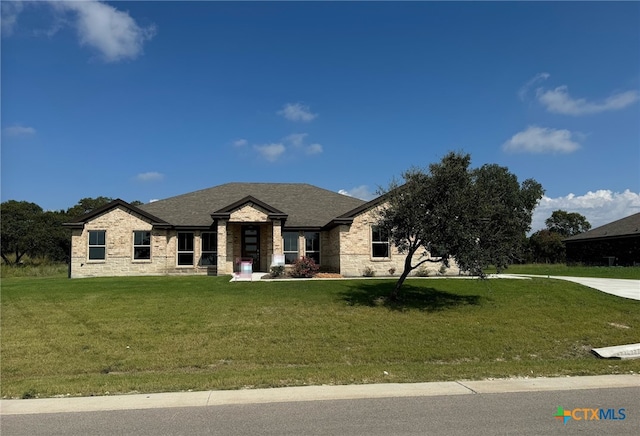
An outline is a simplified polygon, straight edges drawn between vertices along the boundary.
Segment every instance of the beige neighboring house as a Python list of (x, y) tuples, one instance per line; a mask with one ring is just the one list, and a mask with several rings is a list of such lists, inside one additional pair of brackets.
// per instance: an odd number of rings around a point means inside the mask
[[(137, 206), (118, 199), (65, 225), (72, 229), (70, 277), (149, 275), (227, 275), (237, 272), (240, 260), (252, 261), (253, 271), (269, 272), (271, 266), (282, 264), (289, 265), (302, 256), (313, 258), (323, 271), (340, 273), (344, 276), (362, 276), (368, 268), (378, 276), (388, 275), (391, 268), (398, 274), (403, 270), (404, 258), (376, 225), (375, 210), (383, 204), (380, 198), (368, 202), (307, 184), (285, 183), (229, 183)], [(427, 263), (434, 273), (440, 264)]]

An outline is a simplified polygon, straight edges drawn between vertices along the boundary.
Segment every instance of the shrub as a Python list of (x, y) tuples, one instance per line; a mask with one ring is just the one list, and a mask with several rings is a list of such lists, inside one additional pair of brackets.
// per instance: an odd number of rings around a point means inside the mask
[(429, 275), (429, 271), (428, 269), (424, 267), (421, 267), (415, 271), (415, 276), (418, 277), (428, 277)]
[(373, 277), (375, 276), (375, 272), (372, 268), (367, 266), (364, 270), (363, 272), (363, 276), (366, 277)]
[(296, 278), (311, 278), (319, 271), (319, 267), (312, 258), (302, 257), (294, 262), (293, 267), (289, 273), (290, 276)]
[(282, 265), (279, 265), (271, 267), (270, 272), (271, 277), (275, 278), (280, 277), (284, 274), (284, 269), (286, 268)]

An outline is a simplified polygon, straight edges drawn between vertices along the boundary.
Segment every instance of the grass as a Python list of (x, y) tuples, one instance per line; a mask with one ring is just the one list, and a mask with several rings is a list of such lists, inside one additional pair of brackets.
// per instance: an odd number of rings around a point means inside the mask
[[(640, 279), (640, 267), (600, 267), (578, 266), (568, 266), (565, 264), (529, 264), (519, 265), (515, 264), (510, 266), (503, 273), (518, 274), (527, 274), (565, 276), (629, 279)], [(496, 272), (491, 270), (490, 273)]]
[(144, 277), (76, 279), (30, 278), (3, 278), (1, 331), (2, 397), (11, 398), (115, 394), (119, 393), (222, 389), (329, 384), (435, 381), (500, 377), (553, 376), (640, 372), (640, 361), (612, 361), (598, 359), (590, 353), (590, 348), (637, 342), (640, 325), (640, 302), (619, 298), (567, 282), (543, 279), (521, 280), (409, 279), (403, 289), (403, 301), (394, 304), (385, 299), (395, 280), (368, 280), (245, 282), (229, 283), (227, 277)]
[(8, 265), (3, 262), (0, 266), (0, 277), (4, 278), (17, 277), (60, 277), (58, 278), (68, 277), (68, 265), (63, 263), (57, 263), (45, 261), (31, 261), (30, 259), (29, 263), (16, 266)]

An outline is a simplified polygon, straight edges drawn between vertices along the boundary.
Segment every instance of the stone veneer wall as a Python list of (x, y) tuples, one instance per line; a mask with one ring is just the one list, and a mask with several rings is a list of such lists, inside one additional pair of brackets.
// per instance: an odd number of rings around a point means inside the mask
[[(346, 226), (339, 226), (339, 247), (340, 271), (343, 276), (363, 276), (365, 269), (370, 268), (378, 276), (390, 275), (389, 270), (394, 267), (396, 276), (402, 273), (404, 266), (405, 255), (401, 254), (395, 246), (391, 245), (389, 258), (373, 258), (371, 252), (371, 227), (377, 223), (375, 209), (363, 212), (355, 218), (348, 230), (341, 228)], [(443, 263), (426, 262), (423, 267), (432, 275), (438, 273)], [(459, 275), (459, 270), (452, 261), (451, 266), (444, 272), (448, 275)], [(417, 256), (413, 262), (414, 264), (420, 260)]]
[[(143, 217), (123, 207), (117, 207), (101, 215), (86, 223), (83, 229), (72, 229), (71, 278), (104, 276), (152, 275), (209, 274), (209, 268), (195, 265), (189, 266), (178, 266), (176, 256), (177, 232), (172, 230), (152, 229), (151, 223)], [(88, 234), (89, 230), (105, 230), (106, 244), (106, 258), (102, 260), (88, 260)], [(133, 231), (151, 231), (151, 260), (133, 260)], [(194, 231), (194, 263), (198, 263), (201, 255), (200, 231)]]
[(267, 212), (260, 207), (252, 203), (248, 203), (240, 208), (232, 212), (227, 227), (226, 241), (227, 239), (226, 252), (225, 273), (230, 273), (237, 270), (235, 263), (236, 258), (241, 257), (242, 230), (242, 225), (248, 225), (253, 224), (259, 226), (260, 242), (260, 265), (254, 265), (254, 271), (268, 272), (272, 261), (274, 250), (280, 248), (281, 253), (281, 232), (274, 245), (274, 233), (279, 234), (281, 227), (280, 220), (270, 221)]
[(348, 226), (341, 225), (335, 227), (328, 231), (321, 232), (321, 270), (329, 272), (340, 272), (340, 240), (342, 232), (348, 231)]
[[(235, 258), (241, 255), (241, 227), (243, 223), (259, 224), (262, 249), (260, 271), (268, 272), (274, 253), (282, 253), (282, 229), (280, 221), (270, 221), (265, 211), (254, 205), (246, 205), (231, 214), (230, 222), (222, 223), (210, 230), (218, 233), (219, 248), (226, 246), (226, 254), (219, 252), (218, 269), (197, 266), (201, 256), (200, 236), (203, 231), (194, 231), (194, 266), (178, 266), (176, 258), (177, 248), (177, 230), (154, 229), (147, 219), (123, 207), (117, 207), (87, 222), (83, 229), (72, 229), (71, 277), (118, 276), (136, 275), (229, 274), (235, 269)], [(373, 259), (371, 255), (371, 226), (376, 224), (375, 211), (367, 211), (356, 217), (351, 226), (340, 225), (328, 231), (321, 231), (321, 268), (325, 271), (338, 271), (345, 276), (362, 276), (366, 268), (371, 268), (377, 276), (389, 275), (389, 268), (395, 268), (395, 275), (401, 274), (405, 258), (392, 245), (390, 259)], [(106, 230), (106, 260), (88, 261), (88, 230)], [(137, 230), (151, 231), (151, 260), (133, 260), (133, 232)], [(439, 271), (441, 263), (428, 263), (424, 265), (433, 276)], [(304, 255), (304, 233), (300, 232), (299, 247), (300, 255)], [(445, 274), (458, 274), (457, 268), (453, 262)]]

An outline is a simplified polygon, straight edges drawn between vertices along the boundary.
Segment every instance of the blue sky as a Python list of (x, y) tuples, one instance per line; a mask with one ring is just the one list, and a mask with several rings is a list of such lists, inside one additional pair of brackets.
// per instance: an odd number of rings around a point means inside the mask
[(411, 166), (427, 167), (450, 151), (470, 152), (474, 168), (491, 162), (508, 167), (521, 180), (535, 178), (547, 192), (536, 212), (532, 230), (544, 227), (544, 221), (556, 208), (584, 214), (594, 227), (640, 211), (640, 3), (398, 2), (10, 2), (2, 1), (2, 200), (28, 200), (48, 209), (66, 209), (85, 197), (105, 196), (146, 202), (230, 182), (303, 182), (367, 199)]

